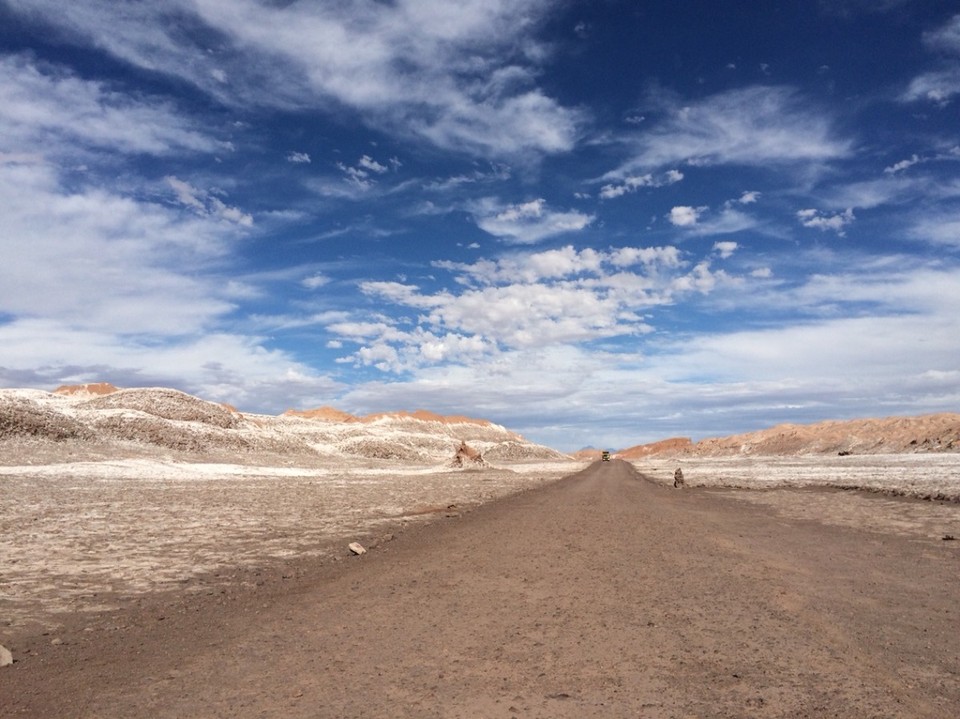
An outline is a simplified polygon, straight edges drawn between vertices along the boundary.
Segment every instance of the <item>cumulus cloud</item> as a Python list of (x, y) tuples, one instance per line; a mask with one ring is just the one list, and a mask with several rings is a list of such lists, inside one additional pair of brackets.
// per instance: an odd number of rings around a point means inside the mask
[(845, 228), (855, 220), (855, 217), (852, 209), (849, 208), (840, 213), (829, 215), (815, 209), (806, 209), (797, 211), (796, 216), (803, 226), (817, 229), (823, 231), (833, 231), (842, 236), (845, 234)]
[[(596, 347), (565, 343), (501, 349), (495, 355), (462, 365), (424, 364), (408, 375), (389, 382), (374, 381), (353, 387), (344, 397), (351, 405), (365, 407), (426, 405), (452, 411), (465, 404), (540, 441), (571, 450), (603, 439), (606, 443), (625, 446), (686, 432), (698, 439), (767, 426), (777, 421), (815, 421), (837, 416), (840, 405), (849, 417), (875, 415), (879, 405), (888, 413), (915, 414), (939, 408), (949, 412), (960, 398), (960, 374), (956, 370), (956, 337), (960, 335), (960, 321), (953, 309), (960, 300), (960, 278), (955, 271), (920, 270), (884, 276), (838, 275), (798, 286), (797, 293), (783, 300), (815, 311), (820, 306), (847, 300), (877, 306), (867, 315), (860, 303), (856, 317), (807, 317), (800, 321), (767, 323), (762, 327), (677, 335), (653, 333), (618, 350), (598, 351)], [(753, 274), (762, 279), (773, 274), (761, 268)], [(492, 394), (487, 387), (496, 386), (502, 391)]]
[(345, 192), (330, 188), (326, 185), (326, 190), (322, 190), (324, 194), (343, 195), (350, 196), (355, 191), (359, 194), (364, 193), (374, 188), (377, 184), (375, 176), (385, 174), (389, 168), (367, 155), (363, 155), (354, 165), (348, 165), (342, 162), (337, 162), (336, 166), (341, 172), (346, 183), (353, 188), (352, 191)]
[(409, 371), (433, 362), (489, 358), (510, 351), (594, 341), (599, 339), (642, 335), (652, 331), (644, 313), (654, 308), (672, 303), (685, 294), (705, 294), (735, 281), (723, 272), (711, 269), (708, 258), (691, 267), (675, 247), (619, 247), (604, 251), (568, 246), (554, 250), (514, 253), (495, 260), (484, 259), (473, 263), (434, 262), (433, 267), (450, 273), (453, 288), (425, 291), (417, 285), (401, 282), (368, 281), (361, 284), (362, 292), (382, 303), (398, 306), (418, 313), (417, 320), (389, 319), (337, 322), (326, 328), (341, 339), (361, 345), (351, 356), (354, 361), (394, 372)]
[(691, 227), (697, 224), (700, 214), (707, 208), (703, 207), (696, 208), (689, 206), (674, 206), (671, 210), (667, 217), (674, 226), (681, 227)]
[(594, 221), (594, 216), (574, 210), (564, 211), (551, 210), (542, 198), (511, 205), (503, 205), (498, 201), (491, 198), (487, 198), (473, 204), (473, 217), (477, 225), (486, 232), (510, 243), (521, 244), (533, 244), (550, 237), (583, 230)]
[[(8, 7), (25, 19), (51, 26), (87, 42), (134, 66), (180, 78), (228, 104), (325, 109), (334, 104), (355, 110), (365, 123), (413, 134), (445, 148), (501, 157), (569, 151), (579, 134), (584, 118), (581, 110), (564, 107), (536, 86), (537, 62), (546, 55), (531, 33), (551, 16), (552, 0), (519, 0), (509, 3), (477, 0), (455, 3), (422, 0), (385, 3), (263, 3), (252, 0), (196, 3), (190, 0), (128, 4), (122, 14), (100, 0), (76, 0), (66, 4), (53, 0), (10, 0)], [(203, 40), (213, 32), (218, 37), (215, 49)], [(182, 32), (184, 18), (197, 32)]]
[(732, 256), (739, 246), (737, 242), (731, 241), (723, 241), (714, 243), (713, 248), (715, 252), (719, 255), (721, 259), (726, 259)]

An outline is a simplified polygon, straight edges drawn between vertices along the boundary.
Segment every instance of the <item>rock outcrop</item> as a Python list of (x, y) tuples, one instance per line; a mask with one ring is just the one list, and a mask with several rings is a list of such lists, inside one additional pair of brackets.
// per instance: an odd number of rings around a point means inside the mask
[(483, 468), (489, 466), (482, 456), (481, 452), (469, 446), (465, 441), (461, 441), (459, 446), (455, 453), (454, 458), (450, 461), (450, 466), (454, 468)]
[(457, 415), (445, 416), (421, 410), (358, 417), (327, 406), (316, 410), (289, 411), (279, 416), (245, 414), (221, 403), (211, 402), (168, 388), (118, 389), (106, 383), (61, 389), (54, 393), (33, 390), (0, 390), (0, 442), (42, 443), (49, 458), (62, 454), (67, 462), (84, 455), (146, 456), (159, 450), (189, 453), (191, 461), (232, 461), (239, 453), (253, 462), (258, 453), (302, 461), (337, 458), (426, 465), (450, 463), (451, 444), (464, 448), (463, 466), (479, 466), (489, 460), (508, 462), (570, 460), (568, 456), (529, 441), (502, 426)]

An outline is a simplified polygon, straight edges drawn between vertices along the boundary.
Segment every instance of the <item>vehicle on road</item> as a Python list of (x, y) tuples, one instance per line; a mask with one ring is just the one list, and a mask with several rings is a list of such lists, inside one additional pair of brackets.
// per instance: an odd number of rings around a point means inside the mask
[(606, 450), (603, 450), (601, 454), (601, 460), (605, 462), (611, 461), (610, 460), (610, 452)]

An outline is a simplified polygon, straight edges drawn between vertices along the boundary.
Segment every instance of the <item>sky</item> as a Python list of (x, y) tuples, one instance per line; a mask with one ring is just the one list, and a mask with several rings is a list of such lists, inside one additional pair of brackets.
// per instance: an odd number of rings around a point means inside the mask
[(52, 389), (59, 385), (106, 380), (122, 387), (163, 386), (268, 414), (327, 405), (358, 414), (415, 408), (487, 418), (555, 448), (622, 447), (679, 435), (700, 439), (792, 422), (960, 411), (960, 7), (935, 0), (649, 0), (125, 0), (0, 0), (0, 386)]

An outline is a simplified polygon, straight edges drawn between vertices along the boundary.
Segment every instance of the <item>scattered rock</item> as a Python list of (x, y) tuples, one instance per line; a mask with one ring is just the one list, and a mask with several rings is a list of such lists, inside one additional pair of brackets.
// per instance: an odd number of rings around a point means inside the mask
[(469, 467), (474, 468), (489, 467), (488, 463), (482, 457), (481, 452), (469, 446), (465, 441), (461, 440), (461, 442), (450, 465), (452, 468), (460, 468)]
[(0, 667), (8, 666), (13, 664), (13, 657), (11, 652), (4, 646), (0, 645)]
[(683, 473), (681, 468), (677, 468), (674, 474), (674, 488), (680, 488), (685, 486), (685, 481)]
[(955, 541), (955, 536), (950, 534), (945, 534), (942, 538), (943, 541)]
[(364, 555), (367, 551), (360, 543), (354, 542), (348, 545), (348, 549), (355, 555)]

